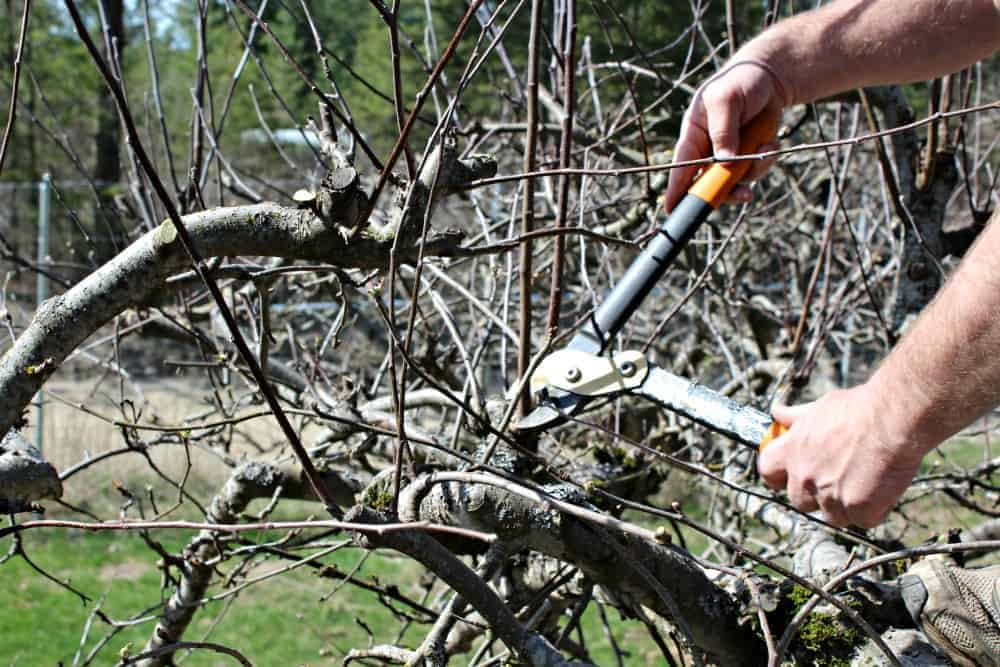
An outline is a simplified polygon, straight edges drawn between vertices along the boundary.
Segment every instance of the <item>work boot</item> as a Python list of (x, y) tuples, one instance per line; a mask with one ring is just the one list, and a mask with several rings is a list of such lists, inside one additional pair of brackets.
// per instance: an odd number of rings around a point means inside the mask
[(944, 650), (954, 663), (963, 667), (1000, 667), (1000, 564), (977, 569), (962, 569), (951, 562), (940, 558), (930, 557), (916, 563), (899, 580), (902, 597), (907, 608), (914, 620), (931, 641)]

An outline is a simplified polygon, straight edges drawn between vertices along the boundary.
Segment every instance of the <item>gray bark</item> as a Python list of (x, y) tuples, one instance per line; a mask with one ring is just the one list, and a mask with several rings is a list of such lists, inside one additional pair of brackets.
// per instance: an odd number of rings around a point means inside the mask
[[(583, 521), (561, 512), (540, 507), (538, 503), (500, 488), (505, 482), (497, 477), (498, 485), (454, 483), (438, 483), (425, 490), (420, 482), (412, 483), (400, 497), (400, 514), (406, 520), (421, 519), (496, 533), (501, 540), (526, 547), (576, 566), (592, 581), (679, 624), (686, 625), (696, 646), (720, 665), (760, 665), (764, 659), (763, 644), (750, 628), (739, 623), (737, 606), (728, 594), (709, 580), (701, 569), (688, 555), (667, 545), (661, 545)], [(583, 498), (563, 487), (549, 491), (567, 502), (579, 504)]]
[(963, 530), (960, 534), (960, 541), (965, 542), (995, 540), (1000, 539), (1000, 519), (995, 518), (987, 520), (976, 526)]
[[(366, 548), (392, 548), (415, 559), (440, 577), (487, 621), (495, 635), (528, 664), (538, 667), (568, 667), (581, 664), (566, 661), (544, 637), (526, 630), (510, 610), (491, 588), (459, 559), (437, 541), (425, 533), (418, 531), (394, 531), (381, 534), (357, 535), (357, 541)], [(386, 522), (382, 516), (367, 508), (357, 507), (345, 514), (345, 521), (376, 524)]]
[(14, 513), (30, 510), (32, 502), (46, 498), (59, 498), (62, 494), (62, 485), (56, 470), (50, 463), (43, 459), (41, 453), (24, 438), (16, 432), (8, 432), (0, 441), (0, 513)]
[[(905, 667), (938, 667), (951, 664), (947, 657), (929, 642), (924, 634), (916, 630), (893, 628), (882, 634), (882, 638), (891, 649)], [(891, 664), (873, 642), (868, 641), (852, 659), (850, 664), (854, 667), (880, 667)]]
[[(917, 314), (931, 301), (943, 283), (945, 277), (940, 268), (940, 261), (947, 253), (943, 227), (948, 200), (958, 182), (958, 173), (952, 152), (944, 148), (931, 157), (933, 164), (922, 167), (932, 177), (922, 184), (918, 175), (921, 158), (921, 148), (916, 129), (892, 134), (895, 174), (899, 190), (900, 204), (906, 212), (903, 217), (903, 253), (893, 306), (892, 325), (897, 332), (904, 326), (908, 318)], [(883, 114), (887, 127), (897, 127), (914, 121), (913, 112), (898, 85), (868, 91), (870, 100)]]

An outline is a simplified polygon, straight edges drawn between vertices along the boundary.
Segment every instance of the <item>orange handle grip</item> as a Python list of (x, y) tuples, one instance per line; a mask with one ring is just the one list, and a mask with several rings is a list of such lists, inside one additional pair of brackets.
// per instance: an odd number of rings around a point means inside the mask
[(759, 444), (758, 449), (758, 453), (763, 452), (764, 448), (771, 442), (782, 435), (788, 432), (789, 428), (786, 426), (774, 420), (769, 427), (767, 432)]
[[(705, 173), (701, 175), (688, 192), (698, 197), (715, 209), (726, 199), (732, 189), (749, 171), (752, 162), (746, 160), (713, 164)], [(773, 140), (777, 132), (777, 120), (773, 115), (765, 112), (757, 116), (741, 129), (740, 154), (754, 153), (763, 145)]]

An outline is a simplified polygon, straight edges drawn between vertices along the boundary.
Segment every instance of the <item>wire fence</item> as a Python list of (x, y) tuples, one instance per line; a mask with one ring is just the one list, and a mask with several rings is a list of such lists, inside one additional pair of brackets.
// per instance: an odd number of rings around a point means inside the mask
[(49, 254), (40, 267), (54, 273), (67, 270), (71, 273), (89, 269), (93, 264), (93, 258), (87, 259), (95, 247), (108, 244), (113, 236), (93, 223), (99, 215), (108, 215), (107, 203), (100, 200), (113, 185), (108, 183), (53, 179), (48, 181), (43, 180), (30, 182), (0, 182), (0, 233), (4, 246), (3, 250), (4, 272), (30, 270), (20, 261), (35, 256), (40, 225), (40, 195), (43, 188), (49, 191), (51, 204), (48, 226), (50, 235)]
[[(4, 287), (8, 307), (34, 308), (35, 302), (35, 284), (38, 272), (43, 272), (58, 286), (66, 287), (76, 282), (114, 256), (145, 230), (136, 217), (129, 192), (118, 183), (54, 177), (49, 182), (50, 206), (48, 220), (48, 245), (43, 257), (37, 254), (40, 225), (40, 193), (43, 181), (0, 181), (0, 286)], [(277, 189), (292, 191), (307, 184), (301, 181), (282, 180), (269, 182)]]
[(35, 182), (0, 182), (0, 265), (5, 293), (5, 305), (11, 307), (32, 308), (37, 301), (38, 268), (44, 268), (48, 274), (51, 270), (53, 262), (48, 253), (39, 256), (38, 249), (44, 217), (51, 219), (41, 200), (51, 192), (48, 180), (43, 180)]
[[(0, 193), (3, 197), (4, 206), (0, 211), (0, 241), (3, 245), (4, 265), (4, 305), (11, 301), (20, 302), (21, 307), (27, 307), (30, 302), (29, 284), (32, 263), (28, 254), (31, 232), (34, 231), (35, 305), (40, 304), (47, 298), (50, 257), (48, 251), (49, 230), (51, 203), (51, 179), (46, 173), (40, 181), (32, 183), (0, 183)], [(35, 425), (33, 437), (36, 448), (41, 452), (44, 448), (43, 427), (44, 415), (43, 398), (40, 392), (35, 401)], [(34, 209), (31, 201), (34, 196)]]

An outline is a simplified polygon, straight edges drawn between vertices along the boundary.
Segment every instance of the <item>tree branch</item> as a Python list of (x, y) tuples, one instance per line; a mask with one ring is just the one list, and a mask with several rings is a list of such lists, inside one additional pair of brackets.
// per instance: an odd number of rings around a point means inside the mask
[[(129, 308), (157, 302), (168, 275), (189, 265), (189, 258), (180, 245), (170, 220), (133, 242), (127, 249), (65, 293), (44, 302), (27, 328), (0, 360), (0, 394), (5, 398), (0, 407), (0, 434), (23, 424), (21, 415), (31, 398), (69, 354), (96, 330)], [(215, 209), (186, 216), (182, 219), (196, 247), (204, 257), (244, 255), (257, 255), (330, 262), (345, 268), (374, 268), (383, 266), (393, 239), (363, 236), (347, 241), (340, 225), (324, 220), (308, 209), (294, 209), (268, 203), (256, 205)], [(447, 231), (431, 239), (424, 248), (427, 255), (449, 255), (462, 235), (458, 231)], [(418, 249), (406, 230), (400, 231), (408, 237), (401, 247), (404, 261), (413, 261)]]
[[(400, 515), (410, 520), (421, 517), (445, 524), (496, 532), (499, 539), (519, 544), (577, 566), (594, 582), (649, 608), (669, 619), (678, 613), (690, 628), (694, 643), (722, 665), (761, 665), (764, 646), (751, 630), (739, 623), (736, 605), (729, 595), (712, 583), (691, 557), (681, 551), (614, 527), (613, 523), (596, 524), (566, 512), (585, 499), (566, 487), (548, 487), (546, 495), (510, 483), (500, 477), (476, 473), (443, 473), (425, 477), (410, 485), (400, 501)], [(677, 605), (677, 611), (651, 587), (644, 574), (649, 574)], [(645, 572), (630, 567), (629, 563), (641, 563)], [(462, 481), (447, 481), (449, 477)]]
[[(357, 535), (357, 541), (366, 548), (388, 547), (400, 551), (421, 563), (440, 577), (486, 619), (494, 633), (513, 651), (530, 664), (539, 667), (569, 667), (583, 664), (566, 661), (552, 645), (542, 637), (526, 630), (510, 610), (490, 587), (460, 560), (437, 541), (419, 532), (400, 531), (392, 534), (374, 535)], [(383, 516), (365, 507), (355, 507), (345, 515), (345, 520), (376, 524), (387, 522)]]
[(14, 513), (29, 510), (32, 502), (45, 498), (59, 498), (62, 494), (62, 485), (55, 468), (41, 457), (40, 453), (24, 438), (16, 432), (10, 431), (0, 441), (0, 513)]

